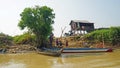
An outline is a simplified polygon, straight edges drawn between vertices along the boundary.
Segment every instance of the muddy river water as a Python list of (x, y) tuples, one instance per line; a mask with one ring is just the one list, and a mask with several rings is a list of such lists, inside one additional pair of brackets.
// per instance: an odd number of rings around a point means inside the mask
[(35, 53), (31, 53), (15, 54), (0, 54), (0, 68), (120, 68), (120, 49), (116, 49), (118, 50), (114, 50), (114, 52), (108, 53), (102, 53), (86, 54), (63, 54), (59, 57), (48, 56)]

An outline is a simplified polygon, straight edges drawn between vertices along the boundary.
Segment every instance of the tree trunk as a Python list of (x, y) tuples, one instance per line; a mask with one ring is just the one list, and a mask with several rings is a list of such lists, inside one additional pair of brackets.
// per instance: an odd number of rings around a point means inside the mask
[(36, 43), (38, 49), (39, 48), (45, 47), (45, 41), (46, 41), (44, 37), (42, 35), (38, 35), (36, 39), (37, 43), (36, 41), (37, 45)]

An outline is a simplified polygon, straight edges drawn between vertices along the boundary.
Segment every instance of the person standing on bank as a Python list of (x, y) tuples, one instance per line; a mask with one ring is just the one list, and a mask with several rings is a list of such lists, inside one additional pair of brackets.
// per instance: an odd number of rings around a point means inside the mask
[(56, 40), (56, 45), (58, 48), (59, 42), (58, 37)]
[(66, 40), (66, 47), (68, 47), (68, 40)]

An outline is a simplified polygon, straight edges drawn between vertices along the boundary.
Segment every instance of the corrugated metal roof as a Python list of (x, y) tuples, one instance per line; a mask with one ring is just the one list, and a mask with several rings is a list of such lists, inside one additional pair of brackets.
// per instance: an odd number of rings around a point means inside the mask
[(71, 20), (72, 22), (76, 22), (87, 23), (92, 23), (86, 20)]

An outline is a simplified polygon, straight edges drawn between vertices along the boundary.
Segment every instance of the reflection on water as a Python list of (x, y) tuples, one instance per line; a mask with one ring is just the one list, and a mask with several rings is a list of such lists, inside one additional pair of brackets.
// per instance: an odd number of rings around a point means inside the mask
[(1, 68), (26, 68), (25, 65), (26, 64), (19, 63), (9, 62), (5, 64), (1, 64), (0, 67)]
[(35, 53), (18, 54), (0, 54), (0, 68), (120, 68), (120, 57), (119, 59), (120, 53), (120, 49), (118, 50), (117, 50), (111, 53), (96, 53), (92, 54), (94, 53), (89, 54), (91, 53), (87, 54), (62, 54), (61, 57), (55, 57), (43, 55)]
[(71, 57), (69, 58), (74, 57), (78, 57), (91, 56), (95, 56), (93, 55), (97, 56), (95, 55), (101, 55), (105, 53), (64, 53), (60, 56), (66, 58), (67, 58)]

